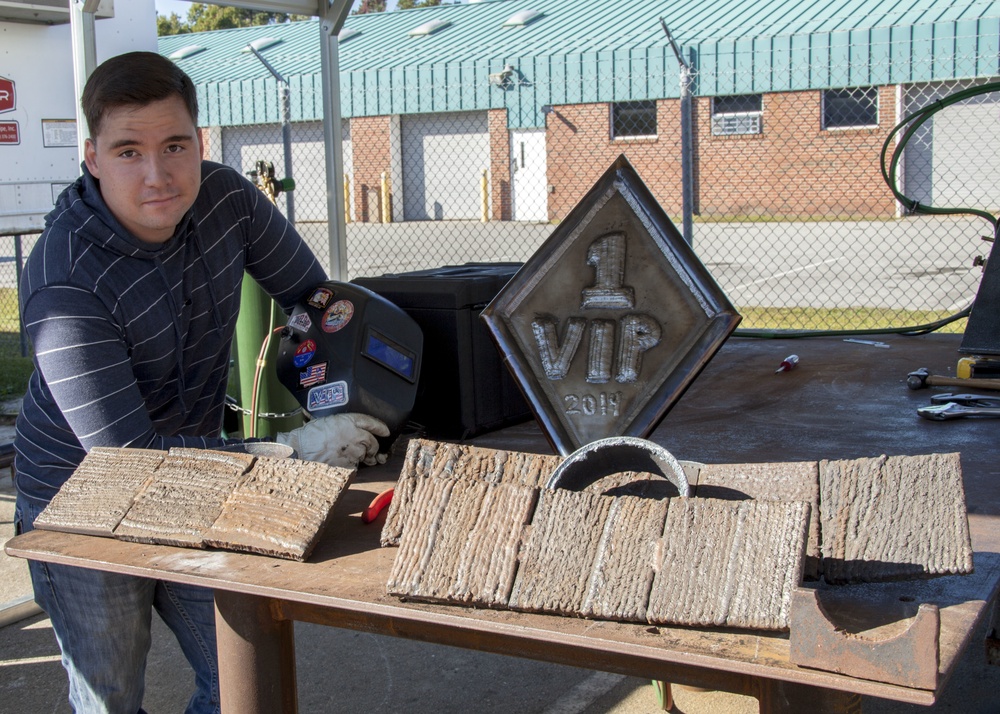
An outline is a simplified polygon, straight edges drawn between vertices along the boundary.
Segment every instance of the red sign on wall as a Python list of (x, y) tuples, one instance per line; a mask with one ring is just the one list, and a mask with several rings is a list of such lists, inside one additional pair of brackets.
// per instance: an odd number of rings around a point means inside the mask
[(18, 122), (14, 121), (4, 121), (0, 123), (0, 144), (18, 144), (20, 143)]
[(15, 83), (11, 80), (0, 76), (0, 113), (14, 110), (16, 105), (15, 98)]

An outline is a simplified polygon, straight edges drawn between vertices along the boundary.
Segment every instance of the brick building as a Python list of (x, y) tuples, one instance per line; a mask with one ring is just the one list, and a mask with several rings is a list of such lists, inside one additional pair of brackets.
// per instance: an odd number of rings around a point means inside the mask
[[(340, 37), (340, 85), (347, 220), (357, 222), (451, 220), (558, 222), (616, 157), (624, 152), (669, 214), (682, 212), (682, 154), (690, 151), (692, 212), (712, 219), (891, 218), (900, 210), (881, 177), (878, 154), (898, 118), (957, 87), (998, 76), (997, 49), (1000, 44), (1000, 2), (961, 2), (940, 14), (931, 0), (915, 5), (883, 0), (850, 11), (787, 1), (759, 7), (725, 0), (668, 8), (651, 0), (581, 3), (576, 0), (490, 1), (349, 17)], [(217, 156), (248, 169), (263, 150), (274, 152), (277, 143), (261, 131), (279, 122), (273, 80), (256, 58), (239, 50), (252, 40), (291, 84), (300, 220), (325, 220), (325, 179), (319, 150), (319, 32), (314, 21), (159, 38), (160, 52), (175, 59), (198, 85), (205, 124), (213, 128)], [(906, 167), (901, 182), (919, 199), (943, 195), (941, 165), (961, 165), (963, 152), (975, 151), (974, 138), (938, 122)], [(681, 59), (688, 66), (692, 96), (688, 147), (682, 145)], [(1000, 177), (981, 178), (985, 195), (1000, 195)], [(987, 101), (977, 108), (984, 116), (996, 114), (996, 105)]]

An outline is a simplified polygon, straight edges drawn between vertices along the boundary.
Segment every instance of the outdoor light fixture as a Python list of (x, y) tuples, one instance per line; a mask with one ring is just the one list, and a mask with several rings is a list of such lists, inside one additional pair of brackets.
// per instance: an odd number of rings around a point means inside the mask
[(489, 74), (489, 84), (500, 87), (505, 89), (512, 84), (517, 74), (517, 71), (512, 65), (508, 64), (504, 66), (503, 71)]

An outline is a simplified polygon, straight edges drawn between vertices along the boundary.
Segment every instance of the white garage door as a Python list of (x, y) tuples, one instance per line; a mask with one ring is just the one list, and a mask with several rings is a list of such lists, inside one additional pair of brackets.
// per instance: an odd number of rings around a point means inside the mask
[[(972, 97), (935, 113), (912, 137), (907, 145), (904, 161), (903, 194), (935, 208), (975, 208), (995, 213), (1000, 206), (1000, 93), (995, 92)], [(905, 89), (904, 116), (910, 115), (917, 109), (973, 85), (969, 83), (940, 83), (936, 84), (909, 85)]]
[(489, 136), (487, 115), (483, 113), (452, 113), (429, 115), (407, 115), (402, 118), (404, 220), (455, 220), (480, 218), (482, 202), (481, 187), (483, 170), (489, 167)]

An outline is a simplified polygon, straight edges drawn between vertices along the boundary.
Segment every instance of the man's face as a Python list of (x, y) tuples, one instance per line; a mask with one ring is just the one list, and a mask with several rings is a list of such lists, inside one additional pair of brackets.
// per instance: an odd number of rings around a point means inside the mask
[(86, 140), (85, 162), (92, 175), (99, 180), (102, 197), (114, 216), (136, 237), (151, 243), (163, 243), (170, 239), (179, 221), (193, 204), (198, 194), (201, 176), (201, 149), (194, 123), (182, 99), (177, 95), (142, 106), (124, 106), (112, 110), (104, 117), (98, 136)]

